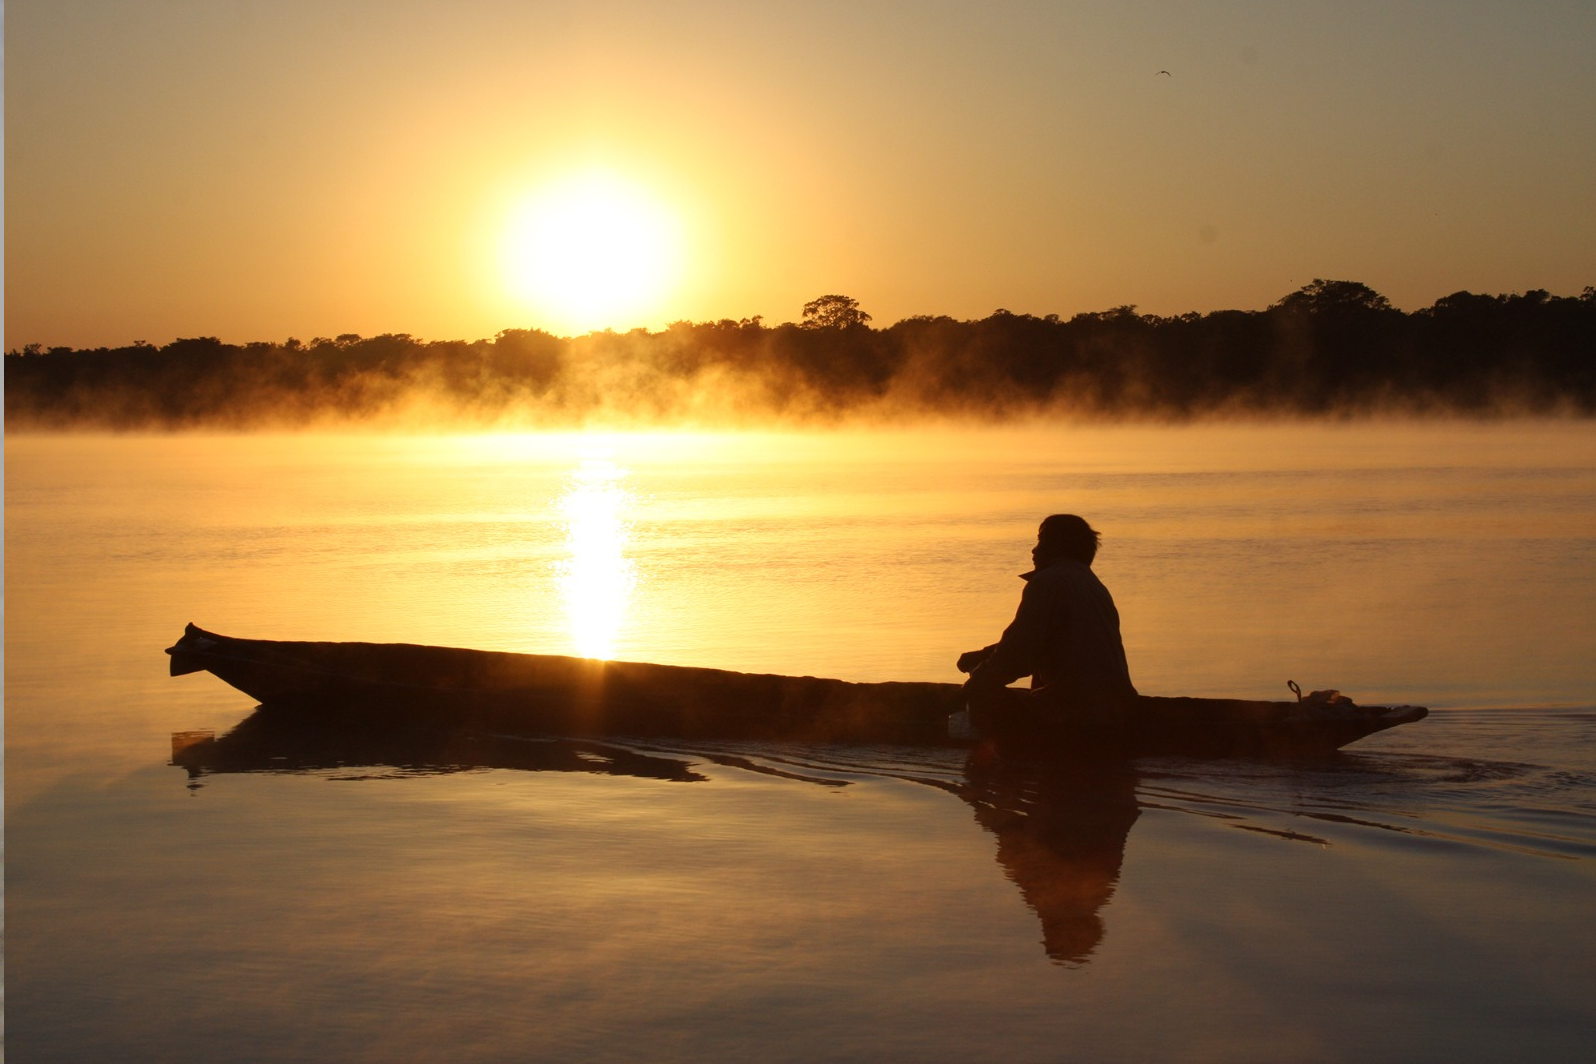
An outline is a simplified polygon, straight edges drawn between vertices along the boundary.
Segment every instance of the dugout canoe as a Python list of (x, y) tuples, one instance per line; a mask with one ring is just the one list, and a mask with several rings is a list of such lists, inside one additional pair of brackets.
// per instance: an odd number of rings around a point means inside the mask
[[(323, 716), (330, 714), (532, 734), (575, 736), (625, 735), (931, 745), (970, 745), (948, 736), (948, 717), (964, 707), (960, 684), (925, 682), (860, 683), (816, 677), (741, 673), (715, 669), (406, 644), (245, 639), (220, 635), (191, 625), (168, 651), (172, 676), (207, 671), (268, 707)], [(1327, 753), (1379, 731), (1423, 718), (1428, 711), (1418, 706), (1357, 706), (1349, 700), (1271, 701), (1145, 696), (1107, 722), (1014, 729), (999, 737), (1013, 746), (1042, 741), (1135, 755), (1294, 756)]]

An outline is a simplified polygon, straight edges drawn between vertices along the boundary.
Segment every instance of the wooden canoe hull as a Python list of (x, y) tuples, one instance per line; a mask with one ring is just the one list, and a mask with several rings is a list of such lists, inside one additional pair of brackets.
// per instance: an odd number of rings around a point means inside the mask
[[(961, 685), (925, 682), (856, 683), (834, 679), (739, 673), (724, 670), (403, 644), (253, 640), (222, 636), (191, 625), (168, 651), (172, 676), (206, 670), (266, 706), (330, 713), (552, 735), (620, 735), (969, 746), (948, 737), (947, 717), (964, 706)], [(1043, 740), (1130, 754), (1293, 755), (1329, 752), (1372, 733), (1424, 717), (1422, 707), (1347, 707), (1334, 713), (1285, 702), (1147, 696), (1106, 722), (1057, 721), (993, 730), (1012, 744)]]

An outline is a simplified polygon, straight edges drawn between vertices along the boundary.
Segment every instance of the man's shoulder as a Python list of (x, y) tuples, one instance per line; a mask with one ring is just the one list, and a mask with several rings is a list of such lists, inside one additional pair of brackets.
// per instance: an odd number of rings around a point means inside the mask
[(1106, 595), (1107, 589), (1089, 566), (1073, 561), (1062, 561), (1030, 574), (1024, 594), (1033, 598), (1071, 600), (1085, 598), (1098, 598)]
[(1029, 585), (1053, 587), (1075, 585), (1082, 583), (1098, 583), (1097, 578), (1089, 566), (1073, 560), (1063, 560), (1026, 574)]

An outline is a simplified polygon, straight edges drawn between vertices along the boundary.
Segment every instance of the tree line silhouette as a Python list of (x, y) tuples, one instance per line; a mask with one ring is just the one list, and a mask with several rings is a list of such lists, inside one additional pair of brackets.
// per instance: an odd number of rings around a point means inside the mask
[(1541, 290), (1497, 296), (1458, 292), (1410, 314), (1359, 282), (1316, 280), (1261, 311), (1225, 310), (1168, 317), (1138, 313), (1134, 305), (1064, 318), (997, 311), (981, 320), (919, 315), (878, 330), (852, 297), (828, 294), (805, 305), (801, 322), (768, 326), (758, 317), (562, 338), (537, 329), (508, 329), (490, 340), (425, 342), (403, 333), (225, 345), (214, 336), (91, 350), (31, 346), (5, 355), (5, 410), (9, 426), (21, 428), (287, 427), (354, 418), (387, 418), (399, 423), (444, 417), (476, 423), (569, 424), (597, 418), (637, 422), (679, 419), (948, 415), (1001, 419), (1060, 413), (1089, 417), (1315, 416), (1394, 412), (1465, 415), (1596, 413), (1596, 289), (1561, 298)]

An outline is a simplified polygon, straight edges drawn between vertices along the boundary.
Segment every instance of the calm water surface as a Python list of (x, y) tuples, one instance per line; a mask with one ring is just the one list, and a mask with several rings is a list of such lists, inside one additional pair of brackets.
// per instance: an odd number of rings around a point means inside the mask
[[(1089, 429), (892, 434), (422, 437), (8, 437), (6, 441), (7, 1042), (16, 1060), (774, 1059), (1587, 1060), (1596, 1013), (1596, 427), (1574, 424)], [(1106, 535), (1097, 568), (1119, 600), (1134, 679), (1145, 693), (1285, 697), (1285, 680), (1438, 711), (1314, 766), (1158, 759), (1063, 773), (969, 766), (946, 750), (293, 731), (208, 675), (168, 678), (162, 653), (189, 620), (239, 636), (414, 641), (872, 679), (953, 680), (956, 653), (991, 640), (1011, 615), (1037, 517), (1060, 509), (1085, 513)], [(169, 763), (174, 732), (233, 730), (234, 758), (194, 778)]]

